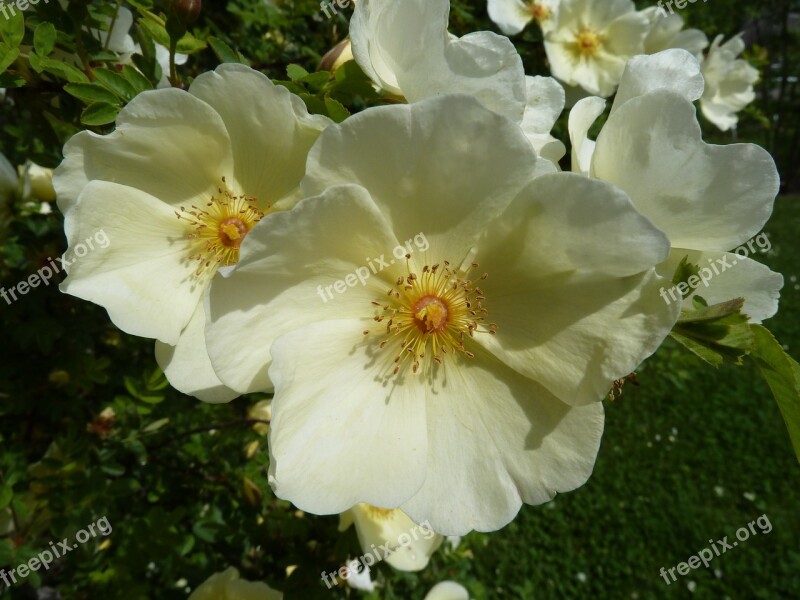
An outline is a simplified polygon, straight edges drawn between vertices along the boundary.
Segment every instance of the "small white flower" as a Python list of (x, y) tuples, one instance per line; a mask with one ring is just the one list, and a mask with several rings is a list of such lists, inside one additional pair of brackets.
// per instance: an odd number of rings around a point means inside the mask
[(725, 492), (724, 488), (721, 486), (715, 486), (714, 489), (715, 494), (719, 497), (723, 496)]
[(726, 131), (736, 126), (738, 122), (737, 114), (755, 99), (754, 85), (759, 79), (759, 72), (744, 59), (736, 58), (745, 50), (745, 44), (740, 33), (722, 45), (723, 35), (716, 36), (702, 64), (702, 71), (706, 87), (700, 103), (703, 115), (720, 129)]
[(586, 573), (582, 572), (578, 572), (576, 575), (577, 580), (582, 583), (584, 583), (588, 580)]
[(488, 0), (488, 12), (490, 17), (506, 35), (515, 35), (521, 32), (530, 22), (535, 20), (544, 33), (552, 29), (560, 0)]
[(431, 589), (425, 597), (424, 600), (469, 600), (469, 595), (468, 590), (458, 583), (450, 581), (445, 581), (437, 584)]
[(650, 21), (647, 15), (636, 11), (632, 0), (562, 0), (553, 27), (545, 37), (545, 48), (553, 76), (570, 86), (579, 86), (589, 93), (605, 97), (612, 95), (618, 85), (627, 60), (644, 52), (644, 41), (649, 29)]
[(686, 585), (687, 588), (690, 593), (694, 593), (696, 589), (697, 585), (695, 581), (689, 580)]
[(744, 498), (751, 502), (754, 502), (756, 498), (756, 494), (751, 492), (746, 492), (742, 494)]

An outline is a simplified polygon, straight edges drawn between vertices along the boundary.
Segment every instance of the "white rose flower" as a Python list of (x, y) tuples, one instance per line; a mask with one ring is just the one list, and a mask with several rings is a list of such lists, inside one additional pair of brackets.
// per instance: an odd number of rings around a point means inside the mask
[(651, 25), (648, 15), (636, 11), (632, 0), (562, 0), (552, 30), (545, 36), (545, 47), (553, 76), (570, 86), (579, 86), (591, 94), (607, 97), (614, 93), (628, 59), (644, 52), (644, 41)]
[[(626, 375), (659, 346), (678, 316), (657, 297), (663, 282), (651, 269), (669, 255), (666, 237), (634, 210), (628, 198), (613, 186), (572, 174), (556, 173), (533, 178), (537, 156), (518, 126), (465, 96), (448, 96), (412, 104), (374, 108), (326, 130), (312, 150), (302, 189), (308, 198), (291, 210), (261, 221), (244, 242), (239, 264), (231, 277), (217, 281), (208, 293), (206, 339), (213, 366), (226, 385), (243, 392), (275, 384), (270, 445), (270, 481), (277, 495), (314, 514), (338, 514), (359, 503), (402, 509), (415, 523), (427, 522), (444, 536), (499, 529), (513, 518), (523, 502), (536, 505), (583, 484), (591, 472), (603, 427), (602, 403), (612, 381)], [(407, 258), (397, 254), (397, 246), (422, 235), (429, 244)], [(327, 297), (326, 287), (346, 290)]]
[(273, 589), (261, 582), (251, 582), (240, 579), (239, 573), (233, 566), (223, 572), (213, 575), (192, 593), (187, 600), (279, 600), (283, 599), (283, 594)]
[(713, 42), (702, 64), (702, 71), (706, 86), (700, 104), (703, 115), (721, 130), (726, 131), (736, 127), (738, 120), (737, 114), (755, 99), (754, 85), (759, 79), (759, 71), (743, 59), (736, 58), (745, 50), (745, 44), (740, 34), (722, 45), (723, 36), (719, 35)]
[(543, 32), (547, 33), (552, 27), (555, 20), (555, 15), (561, 0), (488, 0), (488, 13), (493, 22), (507, 35), (515, 35), (521, 32), (531, 21), (535, 20)]
[[(555, 164), (565, 153), (564, 147), (550, 135), (550, 130), (564, 107), (564, 93), (557, 82), (545, 77), (526, 78), (520, 56), (508, 38), (486, 31), (476, 32), (458, 39), (447, 33), (449, 0), (365, 0), (357, 3), (351, 22), (352, 51), (357, 62), (378, 87), (412, 102), (445, 94), (458, 93), (474, 96), (487, 108), (521, 124), (537, 151), (543, 151), (550, 162)], [(540, 162), (542, 172), (554, 170), (546, 163)], [(414, 39), (416, 43), (409, 45), (408, 39)]]
[(461, 38), (451, 37), (447, 31), (450, 0), (363, 0), (357, 3), (351, 20), (350, 35), (355, 59), (368, 76), (382, 89), (413, 102), (447, 93), (461, 93), (474, 96), (489, 109), (519, 121), (523, 113), (527, 100), (523, 64), (514, 46), (507, 38), (488, 31), (475, 32)]
[(678, 14), (665, 15), (658, 9), (653, 7), (641, 11), (651, 19), (651, 28), (644, 42), (644, 54), (653, 54), (667, 49), (680, 48), (684, 49), (696, 56), (701, 56), (703, 50), (708, 46), (709, 42), (705, 33), (697, 29), (683, 29), (685, 20)]
[(449, 581), (445, 581), (437, 584), (429, 591), (424, 600), (469, 600), (469, 594), (466, 588), (455, 582)]
[(304, 169), (308, 150), (330, 121), (324, 117), (309, 115), (301, 100), (256, 71), (243, 66), (226, 64), (195, 79), (188, 92), (172, 88), (141, 93), (119, 113), (116, 131), (104, 137), (82, 131), (64, 146), (65, 160), (53, 176), (60, 209), (65, 213), (65, 229), (71, 248), (103, 229), (110, 241), (106, 248), (96, 248), (70, 266), (62, 290), (105, 307), (114, 323), (127, 333), (156, 339), (156, 357), (175, 388), (210, 402), (224, 402), (236, 396), (214, 376), (204, 346), (202, 296), (218, 269), (236, 263), (241, 240), (263, 216), (290, 207)]
[(354, 523), (362, 551), (366, 554), (374, 553), (375, 549), (385, 545), (393, 551), (383, 560), (395, 569), (406, 571), (419, 571), (425, 568), (434, 552), (440, 547), (444, 539), (442, 535), (436, 533), (424, 524), (417, 524), (399, 509), (384, 509), (366, 504), (359, 504), (341, 514), (339, 530), (344, 531)]
[(591, 98), (579, 102), (571, 112), (569, 126), (573, 149), (573, 169), (614, 184), (628, 193), (637, 209), (669, 236), (672, 246), (670, 257), (659, 269), (665, 277), (671, 278), (679, 262), (687, 255), (691, 263), (710, 270), (709, 285), (697, 288), (696, 293), (712, 304), (740, 297), (745, 297), (744, 313), (757, 323), (776, 314), (783, 278), (755, 260), (727, 253), (759, 233), (771, 214), (774, 200), (779, 190), (778, 173), (772, 158), (765, 150), (753, 144), (709, 145), (704, 142), (693, 103), (703, 95), (703, 82), (698, 61), (685, 50), (676, 49), (632, 59), (627, 67), (610, 115), (595, 143), (588, 139), (587, 132), (605, 106), (603, 99)]

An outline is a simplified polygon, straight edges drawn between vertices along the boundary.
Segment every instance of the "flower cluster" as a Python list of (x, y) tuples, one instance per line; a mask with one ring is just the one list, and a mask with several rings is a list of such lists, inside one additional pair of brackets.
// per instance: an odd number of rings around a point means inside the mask
[[(71, 266), (62, 291), (103, 306), (120, 330), (155, 340), (155, 356), (174, 387), (207, 402), (226, 402), (243, 393), (271, 392), (269, 480), (276, 495), (313, 514), (343, 514), (343, 524), (355, 523), (364, 550), (422, 522), (442, 536), (500, 529), (513, 519), (523, 504), (540, 504), (584, 484), (592, 472), (604, 428), (603, 398), (661, 345), (685, 310), (744, 298), (742, 312), (755, 324), (775, 314), (783, 278), (750, 258), (715, 278), (699, 297), (666, 304), (658, 293), (689, 265), (706, 266), (760, 232), (771, 213), (779, 178), (770, 154), (751, 143), (717, 147), (703, 142), (694, 102), (723, 129), (735, 125), (735, 113), (749, 101), (754, 77), (738, 60), (742, 41), (715, 42), (704, 59), (702, 34), (683, 30), (680, 19), (635, 11), (631, 0), (489, 1), (490, 14), (506, 33), (518, 33), (531, 19), (540, 23), (554, 78), (528, 75), (511, 40), (485, 30), (458, 38), (448, 33), (449, 0), (358, 0), (351, 23), (352, 56), (386, 101), (336, 123), (309, 111), (301, 98), (249, 67), (229, 63), (196, 78), (186, 90), (171, 88), (142, 92), (121, 110), (112, 134), (77, 133), (68, 143), (53, 179), (70, 246), (102, 228), (115, 241)], [(388, 263), (334, 302), (320, 302), (318, 290), (422, 232), (427, 245)], [(565, 106), (565, 91), (556, 79), (589, 92), (568, 113), (571, 172), (562, 171), (567, 145), (551, 133)], [(386, 560), (398, 569), (419, 570), (443, 540), (439, 535)], [(237, 572), (228, 570), (194, 593), (194, 597), (245, 597)], [(604, 111), (608, 116), (596, 137), (588, 132)], [(605, 98), (617, 93), (608, 112)]]
[(753, 85), (758, 79), (758, 71), (739, 57), (745, 47), (740, 35), (722, 44), (723, 36), (718, 36), (710, 46), (707, 36), (698, 29), (684, 29), (684, 18), (673, 12), (669, 15), (661, 5), (637, 11), (633, 0), (488, 0), (489, 15), (505, 34), (517, 35), (533, 20), (540, 26), (553, 76), (567, 86), (575, 89), (575, 93), (608, 97), (614, 94), (620, 82), (627, 61), (637, 55), (652, 54), (669, 49), (684, 49), (692, 53), (701, 63), (706, 86), (700, 102), (704, 116), (723, 131), (734, 128), (739, 120), (736, 115), (755, 99)]

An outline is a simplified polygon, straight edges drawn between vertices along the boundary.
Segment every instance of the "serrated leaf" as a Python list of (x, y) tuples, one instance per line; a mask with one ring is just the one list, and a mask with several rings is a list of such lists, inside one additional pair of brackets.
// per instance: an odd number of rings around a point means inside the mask
[(4, 73), (8, 68), (19, 57), (20, 53), (19, 48), (11, 48), (4, 43), (0, 43), (0, 74)]
[(105, 125), (114, 122), (119, 111), (119, 106), (106, 103), (97, 103), (89, 106), (84, 110), (81, 116), (81, 122), (86, 125), (95, 126)]
[(47, 22), (43, 22), (37, 26), (34, 32), (34, 47), (37, 53), (42, 56), (47, 56), (51, 54), (55, 46), (57, 34), (55, 26), (51, 23)]
[(119, 105), (119, 100), (115, 95), (104, 87), (98, 84), (79, 84), (68, 84), (64, 86), (64, 90), (71, 95), (83, 101), (87, 104), (104, 103), (115, 105)]
[(751, 329), (754, 335), (754, 348), (751, 357), (762, 374), (771, 390), (785, 422), (797, 458), (800, 462), (800, 365), (784, 351), (782, 347), (769, 330), (760, 325), (751, 325)]
[(24, 37), (25, 30), (24, 17), (21, 10), (17, 10), (10, 16), (2, 16), (5, 18), (0, 18), (0, 40), (4, 41), (9, 46), (13, 48), (18, 48)]
[[(73, 83), (89, 83), (88, 77), (81, 71), (72, 65), (64, 62), (45, 57), (40, 57), (37, 62), (40, 69), (67, 81)], [(30, 57), (31, 65), (35, 70), (34, 61), (35, 53), (28, 56)]]
[(707, 307), (703, 307), (696, 310), (683, 310), (681, 315), (671, 333), (671, 337), (716, 368), (726, 361), (739, 365), (744, 357), (753, 349), (754, 339), (746, 316), (740, 312), (745, 299), (740, 298)]
[(300, 81), (310, 74), (301, 66), (296, 64), (289, 64), (286, 69), (287, 75), (292, 81)]
[(314, 95), (307, 93), (302, 93), (298, 95), (305, 103), (310, 113), (315, 114), (320, 114), (325, 115), (327, 112), (327, 108), (323, 100)]
[(123, 77), (133, 86), (137, 93), (153, 89), (152, 83), (139, 71), (129, 65), (124, 65), (122, 72)]
[(213, 36), (208, 38), (208, 42), (214, 52), (222, 63), (241, 63), (246, 64), (241, 55), (230, 47), (230, 46), (220, 39)]
[(346, 107), (336, 100), (327, 96), (324, 100), (328, 114), (333, 121), (337, 123), (340, 123), (350, 116), (350, 114)]
[(314, 91), (320, 91), (330, 80), (330, 73), (326, 71), (322, 71), (318, 72), (312, 73), (304, 77), (299, 81), (306, 84)]
[(137, 93), (135, 88), (121, 75), (108, 69), (98, 68), (92, 71), (96, 79), (100, 83), (110, 91), (117, 95), (121, 100), (129, 101), (133, 99)]

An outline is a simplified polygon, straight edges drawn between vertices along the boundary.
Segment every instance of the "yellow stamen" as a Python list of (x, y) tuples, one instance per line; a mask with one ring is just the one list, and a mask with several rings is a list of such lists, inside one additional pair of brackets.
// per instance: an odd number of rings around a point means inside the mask
[(580, 57), (588, 58), (593, 56), (599, 51), (602, 46), (603, 40), (602, 36), (587, 28), (582, 28), (576, 35), (573, 51)]
[(200, 265), (194, 274), (199, 277), (209, 269), (214, 270), (220, 266), (230, 266), (236, 263), (239, 257), (239, 249), (244, 238), (264, 214), (258, 207), (256, 199), (245, 195), (235, 195), (228, 190), (224, 176), (222, 186), (218, 188), (217, 193), (201, 208), (195, 205), (188, 209), (182, 206), (176, 214), (179, 219), (186, 221), (188, 226), (187, 237), (191, 240), (197, 240), (188, 259), (200, 261)]
[[(371, 302), (377, 308), (374, 321), (382, 324), (377, 332), (380, 338), (379, 348), (391, 347), (391, 351), (395, 354), (392, 374), (397, 374), (404, 363), (408, 364), (413, 372), (429, 373), (434, 365), (440, 365), (447, 354), (459, 354), (472, 359), (475, 354), (468, 349), (469, 340), (476, 332), (495, 334), (498, 325), (484, 322), (489, 312), (483, 305), (483, 291), (469, 280), (452, 269), (448, 261), (431, 266), (425, 265), (418, 276), (407, 264), (407, 276), (398, 278), (394, 287), (387, 291), (388, 302)], [(486, 279), (487, 274), (483, 274), (479, 279)], [(470, 270), (479, 267), (473, 263)], [(369, 329), (363, 334), (371, 335)]]

